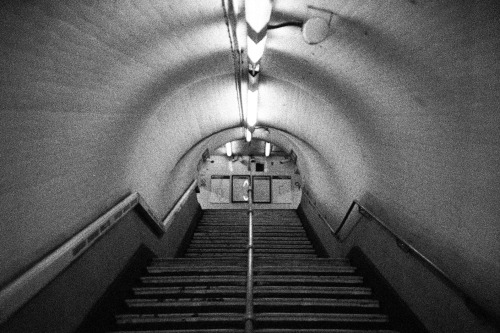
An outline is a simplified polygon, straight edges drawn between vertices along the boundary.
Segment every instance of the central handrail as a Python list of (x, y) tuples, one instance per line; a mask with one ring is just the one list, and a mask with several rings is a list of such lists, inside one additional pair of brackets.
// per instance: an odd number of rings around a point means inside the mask
[(246, 311), (244, 321), (245, 319), (245, 333), (252, 333), (253, 331), (254, 312), (253, 307), (253, 221), (252, 198), (253, 191), (251, 182), (248, 189), (248, 214), (249, 218), (248, 223), (248, 243), (247, 247), (248, 253), (247, 285), (246, 294)]
[(341, 242), (345, 240), (349, 235), (341, 240), (339, 235), (355, 206), (358, 206), (358, 212), (364, 217), (376, 222), (380, 226), (391, 236), (395, 239), (398, 246), (404, 251), (412, 255), (426, 266), (452, 290), (462, 299), (471, 312), (482, 318), (497, 324), (498, 320), (491, 314), (481, 306), (471, 297), (460, 288), (445, 272), (408, 242), (395, 232), (374, 213), (363, 205), (357, 200), (353, 200), (341, 223), (333, 233), (336, 239)]

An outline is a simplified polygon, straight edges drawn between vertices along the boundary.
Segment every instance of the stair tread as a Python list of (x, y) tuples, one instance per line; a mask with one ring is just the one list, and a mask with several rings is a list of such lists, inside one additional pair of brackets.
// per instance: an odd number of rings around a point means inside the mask
[(349, 299), (327, 298), (311, 298), (307, 297), (299, 298), (291, 298), (287, 297), (279, 298), (275, 297), (273, 298), (269, 298), (254, 298), (254, 304), (258, 306), (261, 305), (272, 305), (276, 306), (293, 305), (300, 305), (301, 307), (308, 306), (322, 306), (326, 305), (342, 307), (360, 307), (379, 308), (379, 303), (377, 300), (367, 299)]
[(246, 298), (219, 298), (216, 300), (206, 300), (199, 298), (201, 299), (179, 299), (175, 300), (169, 299), (164, 300), (152, 299), (127, 299), (126, 302), (129, 307), (172, 307), (178, 310), (179, 307), (199, 307), (204, 306), (213, 308), (221, 305), (235, 307), (237, 306), (244, 307), (246, 303)]
[(206, 286), (192, 286), (178, 287), (180, 286), (172, 287), (137, 287), (133, 288), (134, 294), (139, 295), (181, 295), (186, 294), (199, 295), (222, 294), (228, 295), (235, 294), (245, 294), (246, 290), (244, 286), (210, 286), (209, 288)]
[(256, 333), (398, 333), (397, 331), (389, 330), (379, 330), (375, 329), (371, 330), (365, 330), (361, 329), (357, 330), (356, 329), (328, 328), (324, 329), (318, 328), (303, 328), (285, 329), (281, 328), (277, 329), (270, 328), (272, 329), (257, 329), (253, 331)]
[[(373, 313), (372, 314), (358, 313), (307, 313), (283, 312), (271, 313), (255, 313), (256, 320), (269, 321), (282, 321), (297, 322), (306, 320), (309, 321), (322, 321), (376, 322), (382, 323), (388, 321), (388, 315)], [(207, 321), (232, 320), (242, 321), (242, 313), (234, 312), (215, 312), (211, 313), (195, 312), (190, 313), (171, 313), (119, 314), (115, 316), (118, 322), (173, 322), (178, 321), (182, 322), (197, 321)]]
[[(215, 265), (205, 265), (201, 267), (193, 265), (173, 266), (162, 265), (148, 266), (146, 270), (150, 273), (184, 273), (191, 272), (195, 273), (232, 272), (237, 273), (246, 272), (247, 270), (246, 266), (242, 265), (236, 266), (219, 265), (213, 264)], [(354, 273), (357, 268), (350, 266), (316, 266), (312, 265), (294, 266), (286, 266), (264, 265), (253, 266), (256, 274), (276, 272), (283, 273), (283, 272), (292, 273), (296, 272), (298, 273), (302, 272), (315, 273)]]
[[(242, 329), (236, 329), (232, 328), (228, 329), (220, 328), (212, 329), (206, 328), (208, 329), (202, 329), (196, 328), (198, 329), (172, 330), (137, 330), (129, 331), (131, 330), (123, 331), (109, 331), (106, 333), (242, 333), (246, 331)], [(346, 332), (349, 333), (351, 332)]]
[[(328, 265), (350, 264), (350, 260), (343, 258), (317, 258), (313, 260), (301, 260), (297, 259), (281, 260), (277, 260), (270, 258), (255, 261), (255, 265), (265, 264), (266, 265), (270, 264), (281, 265), (310, 265), (314, 266), (323, 265), (330, 266)], [(241, 264), (241, 260), (229, 259), (218, 259), (216, 263), (210, 259), (199, 258), (195, 259), (188, 259), (180, 257), (175, 258), (154, 258), (151, 263), (185, 264), (189, 264), (193, 263), (197, 265), (204, 264), (212, 265), (216, 265), (225, 264), (223, 265)]]
[[(206, 297), (197, 297), (193, 298), (179, 298), (175, 299), (151, 298), (130, 298), (125, 300), (129, 306), (153, 306), (164, 307), (168, 306), (172, 307), (189, 306), (207, 306), (228, 305), (245, 305), (246, 299), (242, 297), (216, 297), (212, 298)], [(376, 300), (368, 299), (348, 299), (326, 298), (287, 298), (289, 297), (279, 298), (275, 297), (271, 298), (255, 298), (253, 303), (257, 306), (265, 305), (284, 306), (290, 305), (311, 306), (326, 305), (348, 307), (363, 307), (378, 308), (380, 303)]]
[(190, 272), (195, 273), (223, 273), (221, 272), (227, 273), (231, 272), (236, 273), (246, 273), (246, 267), (242, 266), (218, 266), (215, 265), (211, 266), (196, 267), (190, 266), (150, 266), (146, 268), (149, 273), (186, 273)]
[[(345, 329), (320, 329), (297, 328), (291, 329), (281, 329), (257, 329), (253, 331), (256, 333), (398, 333), (397, 331), (389, 330), (367, 330)], [(242, 328), (241, 330), (235, 329), (228, 329), (219, 328), (215, 329), (201, 329), (171, 330), (145, 330), (123, 331), (108, 331), (108, 333), (128, 333), (132, 332), (137, 333), (243, 333), (244, 331)]]
[[(264, 248), (283, 249), (287, 248), (292, 249), (313, 249), (312, 244), (285, 244), (287, 243), (279, 244), (260, 244), (256, 243), (258, 244), (254, 244), (254, 247), (259, 248)], [(201, 244), (199, 245), (195, 244), (191, 244), (188, 248), (195, 249), (193, 248), (200, 249), (208, 249), (212, 248), (227, 249), (239, 249), (241, 248), (246, 249), (246, 244)]]
[(189, 322), (202, 322), (213, 321), (211, 322), (225, 321), (242, 322), (242, 313), (234, 312), (200, 313), (196, 312), (194, 313), (190, 313), (146, 314), (119, 314), (115, 316), (117, 323), (149, 323), (176, 322), (180, 322), (184, 323)]
[(246, 276), (232, 275), (234, 276), (172, 276), (144, 276), (139, 279), (144, 283), (165, 283), (172, 284), (177, 283), (181, 284), (192, 283), (211, 283), (218, 282), (237, 283), (246, 282)]
[(320, 286), (295, 286), (254, 286), (254, 294), (277, 293), (282, 293), (286, 295), (297, 294), (306, 294), (319, 293), (323, 295), (346, 294), (371, 295), (372, 293), (371, 288), (367, 287), (354, 286), (326, 286), (328, 287)]
[(331, 282), (343, 281), (359, 283), (363, 281), (363, 276), (349, 275), (345, 276), (341, 275), (326, 275), (328, 276), (320, 275), (255, 275), (254, 278), (255, 282), (269, 281), (282, 282), (328, 282), (333, 281)]
[(373, 313), (368, 314), (364, 313), (297, 313), (293, 312), (289, 313), (283, 312), (271, 313), (256, 313), (255, 316), (257, 320), (291, 321), (296, 322), (306, 320), (320, 320), (343, 321), (365, 321), (388, 322), (388, 316), (383, 314)]

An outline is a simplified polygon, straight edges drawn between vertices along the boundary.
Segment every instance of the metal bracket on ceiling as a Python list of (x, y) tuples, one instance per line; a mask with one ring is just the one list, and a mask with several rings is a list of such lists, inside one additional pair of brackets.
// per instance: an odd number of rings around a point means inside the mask
[(309, 44), (316, 44), (321, 42), (327, 38), (330, 33), (331, 25), (335, 14), (332, 11), (312, 6), (308, 6), (307, 11), (307, 19), (304, 23), (302, 27), (302, 34), (305, 41)]
[(321, 42), (327, 38), (330, 33), (333, 18), (337, 16), (332, 11), (312, 6), (307, 6), (307, 18), (304, 22), (298, 21), (289, 21), (276, 24), (268, 24), (267, 29), (268, 30), (276, 29), (284, 27), (293, 26), (301, 28), (303, 37), (306, 43), (311, 44), (316, 44)]

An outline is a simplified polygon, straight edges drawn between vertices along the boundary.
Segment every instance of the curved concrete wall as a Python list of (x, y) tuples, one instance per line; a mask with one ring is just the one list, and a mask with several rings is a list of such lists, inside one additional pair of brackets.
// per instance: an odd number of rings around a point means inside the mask
[[(330, 37), (318, 45), (305, 45), (297, 28), (290, 27), (269, 31), (267, 49), (262, 64), (259, 125), (271, 128), (266, 140), (294, 149), (299, 157), (299, 166), (313, 194), (337, 224), (352, 199), (361, 198), (398, 231), (440, 265), (454, 279), (490, 309), (500, 309), (500, 286), (496, 278), (500, 274), (499, 217), (500, 113), (496, 112), (500, 101), (500, 69), (498, 37), (500, 5), (495, 1), (398, 1), (368, 2), (359, 0), (325, 1), (274, 1), (273, 21), (308, 18), (308, 4), (334, 12)], [(30, 2), (4, 1), (0, 8), (0, 113), (0, 155), (2, 160), (0, 174), (0, 256), (1, 286), (90, 222), (130, 191), (139, 191), (159, 215), (164, 215), (195, 176), (197, 162), (203, 150), (243, 136), (234, 77), (234, 61), (222, 1), (210, 0), (181, 2), (147, 1), (115, 2), (111, 1), (63, 2), (44, 1)], [(266, 134), (257, 132), (256, 137), (266, 138)]]

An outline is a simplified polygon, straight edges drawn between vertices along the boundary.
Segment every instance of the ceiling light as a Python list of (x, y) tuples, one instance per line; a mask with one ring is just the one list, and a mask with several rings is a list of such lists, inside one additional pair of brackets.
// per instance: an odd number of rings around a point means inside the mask
[(232, 147), (231, 142), (227, 142), (229, 143), (226, 143), (226, 153), (229, 158), (232, 154)]
[(265, 147), (265, 155), (267, 158), (270, 154), (271, 150), (271, 144), (268, 142), (266, 142)]
[(247, 37), (247, 51), (249, 60), (254, 64), (258, 63), (262, 57), (265, 49), (265, 45), (267, 38), (267, 36), (266, 36), (256, 44), (251, 38)]
[(247, 24), (257, 33), (264, 29), (267, 25), (270, 19), (272, 8), (272, 4), (271, 0), (245, 0), (245, 16)]
[(248, 109), (247, 118), (247, 122), (248, 126), (252, 127), (256, 125), (257, 121), (258, 103), (258, 90), (248, 90), (247, 101), (247, 111)]
[(249, 129), (246, 129), (246, 141), (249, 142), (251, 141), (252, 135), (252, 134)]

